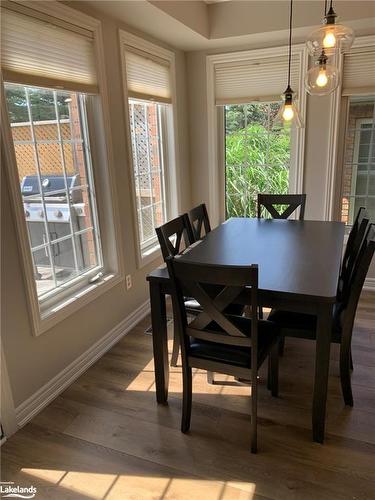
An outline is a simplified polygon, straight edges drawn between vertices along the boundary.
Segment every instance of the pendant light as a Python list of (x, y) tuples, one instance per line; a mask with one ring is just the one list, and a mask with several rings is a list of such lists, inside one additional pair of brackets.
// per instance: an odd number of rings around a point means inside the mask
[(313, 67), (306, 73), (305, 80), (305, 87), (307, 92), (311, 95), (322, 96), (331, 94), (338, 87), (339, 81), (339, 69), (334, 65), (327, 63), (328, 59), (324, 48), (322, 50), (320, 56), (315, 62)]
[(352, 45), (354, 40), (354, 33), (352, 29), (346, 26), (340, 24), (336, 24), (336, 18), (337, 16), (333, 8), (333, 0), (330, 0), (330, 7), (327, 13), (327, 0), (325, 0), (325, 15), (323, 21), (323, 26), (313, 31), (306, 42), (308, 50), (311, 56), (315, 56), (320, 55), (323, 49), (328, 56), (335, 52), (336, 50), (343, 51), (348, 51)]
[(298, 109), (295, 102), (294, 92), (291, 87), (291, 70), (292, 36), (293, 3), (293, 0), (290, 0), (289, 32), (289, 41), (288, 64), (288, 82), (287, 87), (283, 94), (283, 102), (274, 121), (274, 127), (285, 126), (303, 127), (303, 123), (300, 116)]

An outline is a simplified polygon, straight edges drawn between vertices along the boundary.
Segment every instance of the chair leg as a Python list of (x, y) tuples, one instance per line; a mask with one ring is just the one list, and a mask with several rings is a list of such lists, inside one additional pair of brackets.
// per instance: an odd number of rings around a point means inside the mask
[(285, 343), (285, 337), (283, 336), (280, 340), (278, 344), (279, 346), (279, 355), (282, 357), (284, 353)]
[(189, 430), (190, 426), (191, 415), (192, 401), (192, 372), (191, 367), (187, 366), (183, 366), (183, 401), (182, 410), (181, 431), (185, 433)]
[(180, 343), (178, 333), (175, 328), (174, 330), (173, 347), (171, 359), (171, 363), (170, 363), (172, 367), (176, 367), (177, 366), (177, 362), (178, 360)]
[(352, 372), (354, 370), (353, 363), (352, 353), (352, 349), (350, 347), (350, 368)]
[(277, 342), (273, 347), (270, 354), (269, 358), (270, 376), (271, 395), (278, 398), (278, 383), (279, 361), (279, 346)]
[(259, 306), (259, 311), (258, 309), (259, 315), (259, 319), (263, 319), (263, 310), (262, 306)]
[(208, 383), (213, 385), (214, 383), (214, 372), (208, 371), (207, 372), (207, 381)]
[(257, 376), (252, 376), (251, 387), (251, 404), (252, 408), (251, 413), (251, 453), (257, 453), (257, 394), (258, 390), (257, 383)]
[(350, 364), (350, 346), (342, 339), (340, 346), (340, 375), (342, 391), (345, 404), (349, 406), (353, 406), (353, 398), (351, 385)]
[(272, 379), (271, 366), (271, 355), (268, 356), (267, 365), (267, 389), (270, 390), (272, 389), (272, 382), (271, 377)]

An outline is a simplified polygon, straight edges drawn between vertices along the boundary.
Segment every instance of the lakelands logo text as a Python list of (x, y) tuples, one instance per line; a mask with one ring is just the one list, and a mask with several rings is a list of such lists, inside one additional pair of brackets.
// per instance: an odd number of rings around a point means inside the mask
[(14, 498), (31, 499), (35, 497), (37, 489), (33, 486), (25, 487), (17, 485), (14, 485), (14, 482), (0, 482), (0, 492), (1, 498)]

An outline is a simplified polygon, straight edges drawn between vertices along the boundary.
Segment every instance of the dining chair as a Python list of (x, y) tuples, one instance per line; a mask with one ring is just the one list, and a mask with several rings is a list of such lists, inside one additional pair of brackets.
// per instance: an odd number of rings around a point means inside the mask
[[(187, 214), (183, 214), (168, 222), (156, 228), (156, 232), (162, 253), (163, 258), (165, 262), (168, 257), (177, 255), (178, 254), (195, 242), (189, 218)], [(176, 332), (176, 328), (174, 324), (174, 333), (173, 346), (171, 360), (171, 366), (177, 366), (177, 362), (179, 353), (180, 345), (179, 337)], [(185, 297), (189, 313), (194, 315), (201, 309), (200, 305), (189, 297)]]
[(173, 256), (178, 254), (193, 243), (195, 242), (190, 222), (187, 214), (183, 214), (175, 218), (156, 228), (156, 232), (161, 249), (164, 262), (168, 256)]
[[(306, 194), (265, 194), (259, 193), (257, 201), (257, 217), (260, 218), (267, 215), (267, 211), (273, 219), (288, 219), (299, 207), (299, 220), (303, 220), (304, 216), (306, 200)], [(280, 212), (276, 209), (275, 205), (282, 206), (282, 211)]]
[(369, 219), (365, 207), (360, 207), (349, 234), (341, 266), (337, 293), (339, 301), (343, 290), (345, 287), (345, 283), (350, 277), (353, 267), (358, 256), (359, 250), (361, 245), (369, 223)]
[[(197, 241), (201, 239), (208, 233), (211, 231), (211, 228), (207, 209), (205, 203), (202, 203), (189, 211), (189, 217), (191, 225), (195, 240)], [(204, 228), (204, 234), (201, 233)]]
[[(331, 336), (331, 341), (340, 344), (340, 377), (343, 396), (346, 405), (353, 406), (353, 397), (352, 393), (350, 372), (351, 358), (351, 344), (354, 322), (358, 303), (365, 279), (375, 251), (375, 224), (369, 224), (359, 249), (358, 254), (349, 277), (344, 284), (343, 290), (333, 309)], [(272, 310), (268, 318), (276, 323), (280, 326), (282, 336), (286, 336), (297, 337), (307, 339), (316, 339), (316, 316), (279, 310)]]
[[(361, 207), (358, 212), (349, 235), (345, 252), (342, 261), (337, 290), (336, 302), (340, 304), (343, 300), (343, 296), (344, 290), (348, 288), (348, 281), (349, 281), (363, 241), (369, 222), (370, 222), (367, 216), (365, 208)], [(283, 355), (285, 344), (285, 335), (280, 342), (280, 355)], [(352, 354), (350, 349), (350, 366), (353, 370)]]
[[(183, 395), (181, 431), (185, 433), (190, 429), (192, 398), (192, 368), (207, 370), (246, 379), (251, 381), (251, 450), (254, 454), (257, 450), (257, 381), (258, 371), (264, 360), (271, 356), (271, 389), (274, 396), (278, 395), (278, 351), (279, 329), (274, 323), (258, 319), (258, 266), (218, 266), (183, 262), (179, 256), (167, 258), (167, 265), (171, 280), (174, 315), (180, 337), (183, 381)], [(251, 318), (225, 314), (225, 310), (246, 288), (250, 292)], [(184, 296), (185, 290), (201, 304), (203, 311), (188, 324)], [(210, 293), (214, 289), (218, 291), (214, 294)]]

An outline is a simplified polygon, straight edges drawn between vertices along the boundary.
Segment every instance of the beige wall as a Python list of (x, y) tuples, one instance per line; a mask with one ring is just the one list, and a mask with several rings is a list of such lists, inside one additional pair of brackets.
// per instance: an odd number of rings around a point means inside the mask
[[(120, 243), (124, 249), (125, 261), (125, 273), (132, 275), (133, 287), (127, 292), (124, 283), (116, 286), (42, 335), (34, 338), (29, 316), (20, 255), (18, 251), (14, 221), (10, 205), (7, 181), (4, 168), (2, 168), (2, 284), (2, 339), (15, 405), (18, 406), (50, 380), (144, 302), (148, 297), (148, 290), (145, 278), (147, 273), (159, 264), (159, 259), (141, 269), (137, 269), (136, 262), (134, 223), (132, 213), (128, 152), (126, 147), (125, 124), (121, 70), (118, 36), (118, 26), (115, 21), (101, 17), (103, 28), (104, 47), (109, 98), (110, 131), (113, 147), (113, 167), (122, 230)], [(180, 210), (186, 210), (190, 205), (190, 189), (187, 129), (188, 131), (185, 79), (185, 58), (182, 52), (176, 51), (178, 134), (180, 182)]]

